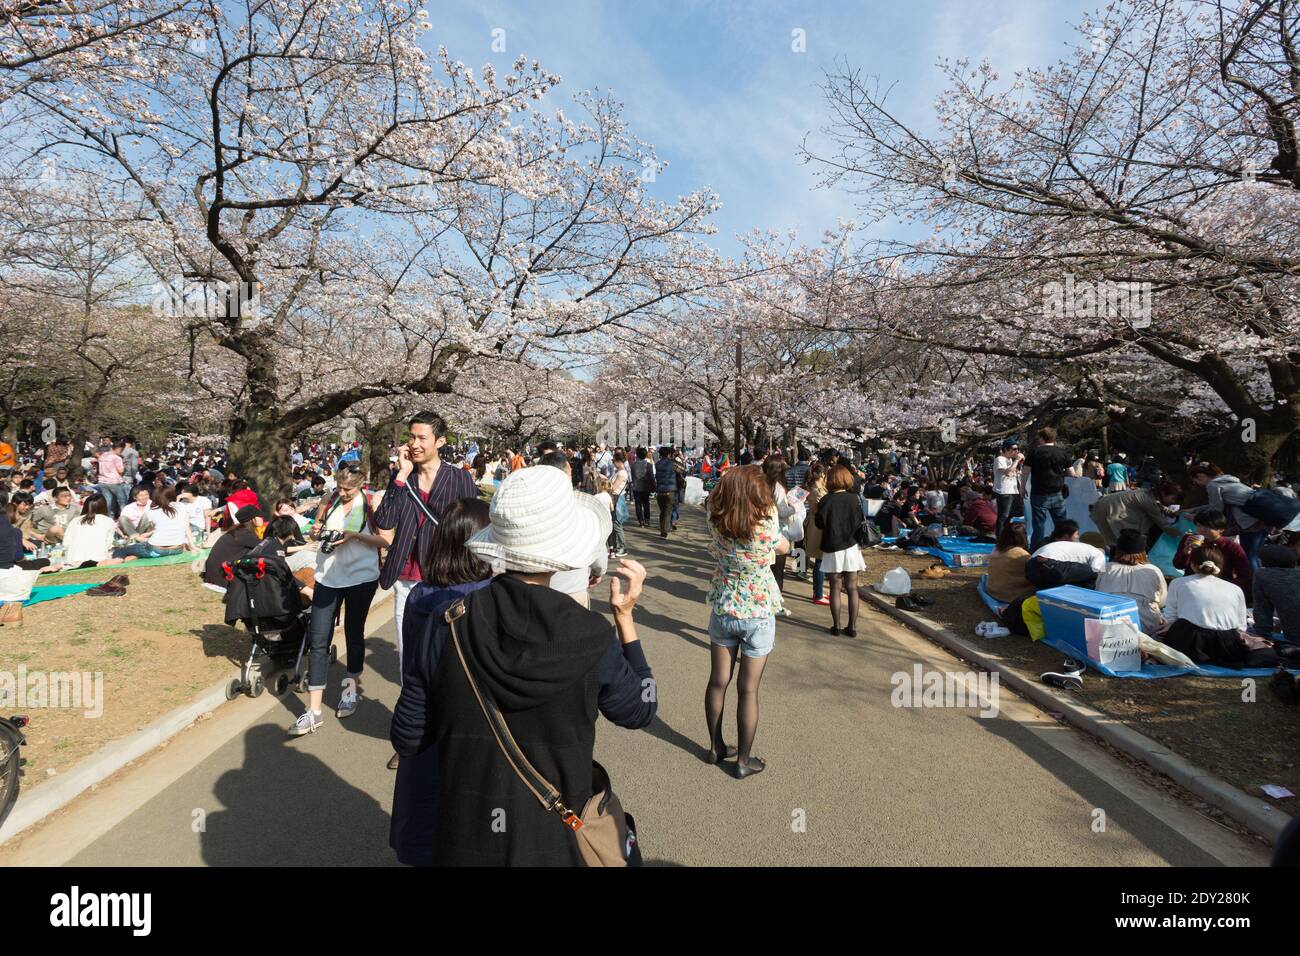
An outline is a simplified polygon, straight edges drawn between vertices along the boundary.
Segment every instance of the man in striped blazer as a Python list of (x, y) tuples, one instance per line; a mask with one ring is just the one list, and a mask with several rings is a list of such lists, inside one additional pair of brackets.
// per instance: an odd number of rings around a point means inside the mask
[(470, 472), (441, 462), (440, 450), (446, 443), (447, 424), (438, 414), (424, 410), (410, 419), (408, 442), (400, 448), (398, 469), (374, 515), (374, 523), (380, 535), (389, 542), (380, 577), (380, 588), (394, 588), (396, 640), (400, 660), (402, 645), (402, 628), (404, 605), (411, 590), (422, 578), (421, 568), (431, 545), (434, 531), (446, 508), (458, 498), (478, 498), (478, 491)]

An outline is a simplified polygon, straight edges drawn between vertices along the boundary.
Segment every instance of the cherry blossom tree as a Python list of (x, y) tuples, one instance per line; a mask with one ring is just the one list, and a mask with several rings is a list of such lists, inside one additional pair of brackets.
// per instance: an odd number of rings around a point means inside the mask
[(27, 137), (62, 163), (91, 168), (147, 210), (144, 220), (122, 224), (159, 283), (150, 296), (158, 312), (186, 329), (189, 374), (198, 388), (229, 407), (234, 466), (267, 490), (283, 484), (291, 437), (344, 414), (359, 401), (414, 394), (450, 396), (460, 375), (483, 358), (559, 366), (577, 338), (653, 316), (670, 302), (728, 280), (699, 242), (717, 200), (705, 191), (666, 204), (650, 198), (645, 181), (664, 166), (625, 129), (618, 104), (608, 97), (578, 96), (580, 122), (534, 109), (558, 79), (521, 59), (506, 76), (486, 66), (479, 77), (444, 51), (428, 56), (418, 42), (429, 24), (415, 2), (269, 2), (204, 4), (188, 40), (143, 34), (137, 55), (56, 82), (23, 87)]
[[(925, 239), (864, 244), (855, 299), (835, 328), (1021, 363), (1024, 377), (1085, 383), (1072, 407), (1096, 410), (1138, 442), (1159, 445), (1182, 466), (1175, 436), (1197, 441), (1201, 452), (1256, 477), (1264, 476), (1300, 424), (1300, 360), (1297, 286), (1300, 185), (1295, 126), (1298, 104), (1300, 15), (1292, 4), (1128, 0), (1079, 25), (1083, 41), (1057, 66), (1023, 72), (1003, 82), (990, 64), (943, 63), (949, 87), (938, 100), (935, 134), (926, 136), (892, 112), (879, 85), (847, 65), (827, 79), (831, 150), (814, 155), (827, 182), (855, 193), (865, 213), (931, 231)], [(1169, 409), (1181, 412), (1182, 426), (1171, 424)]]

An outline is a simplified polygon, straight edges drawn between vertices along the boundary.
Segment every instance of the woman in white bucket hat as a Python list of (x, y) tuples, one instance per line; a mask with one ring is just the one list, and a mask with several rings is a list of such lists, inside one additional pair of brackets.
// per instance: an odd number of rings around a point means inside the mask
[[(530, 467), (509, 474), (490, 502), (490, 525), (470, 537), (465, 546), (497, 572), (490, 585), (470, 593), (456, 625), (463, 664), (444, 618), (429, 615), (426, 633), (410, 645), (421, 649), (403, 661), (403, 684), (392, 723), (391, 741), (402, 758), (437, 749), (425, 762), (437, 767), (431, 862), (435, 865), (583, 865), (577, 842), (556, 814), (545, 809), (520, 781), (504, 756), (465, 673), (469, 667), (481, 692), (495, 704), (528, 763), (561, 793), (565, 807), (583, 807), (592, 796), (595, 723), (598, 712), (617, 725), (634, 729), (649, 725), (658, 709), (654, 679), (637, 637), (631, 615), (646, 575), (642, 565), (626, 559), (610, 578), (610, 602), (615, 624), (549, 586), (554, 573), (586, 567), (595, 548), (604, 551), (604, 534), (597, 514), (576, 501), (570, 479), (555, 467)], [(504, 812), (511, 838), (503, 840), (490, 824)], [(630, 863), (639, 857), (632, 837), (626, 851)]]

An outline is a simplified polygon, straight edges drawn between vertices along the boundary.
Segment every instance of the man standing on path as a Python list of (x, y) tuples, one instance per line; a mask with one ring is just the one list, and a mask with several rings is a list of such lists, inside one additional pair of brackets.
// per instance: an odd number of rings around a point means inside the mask
[(646, 527), (650, 520), (650, 494), (654, 492), (656, 482), (654, 465), (649, 461), (649, 451), (644, 447), (637, 447), (636, 457), (631, 467), (631, 485), (634, 497), (636, 516), (639, 527)]
[(658, 504), (660, 533), (662, 538), (667, 538), (672, 527), (672, 516), (677, 489), (677, 471), (680, 467), (684, 474), (684, 465), (679, 465), (674, 459), (674, 449), (670, 446), (664, 446), (659, 449), (659, 458), (654, 467), (656, 499)]
[(1069, 450), (1055, 444), (1057, 434), (1054, 428), (1047, 426), (1038, 431), (1039, 444), (1030, 450), (1025, 460), (1031, 471), (1030, 498), (1032, 521), (1032, 531), (1031, 552), (1036, 552), (1048, 537), (1045, 525), (1049, 513), (1055, 527), (1067, 519), (1063, 492), (1065, 475), (1074, 460)]
[(394, 614), (399, 662), (401, 657), (403, 610), (411, 589), (422, 579), (421, 567), (432, 543), (434, 530), (446, 508), (458, 498), (478, 498), (478, 491), (469, 472), (453, 467), (442, 467), (439, 449), (446, 444), (446, 423), (438, 414), (426, 411), (417, 414), (410, 420), (408, 442), (400, 448), (398, 470), (374, 515), (374, 526), (389, 545), (381, 570), (379, 582), (381, 588), (394, 590)]

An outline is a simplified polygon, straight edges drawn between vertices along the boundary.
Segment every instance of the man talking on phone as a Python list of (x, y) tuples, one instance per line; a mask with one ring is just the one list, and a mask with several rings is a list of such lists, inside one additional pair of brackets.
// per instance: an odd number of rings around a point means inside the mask
[[(379, 583), (381, 588), (394, 590), (394, 614), (399, 665), (402, 651), (402, 629), (404, 606), (411, 590), (422, 578), (423, 561), (431, 546), (434, 531), (446, 508), (458, 498), (478, 498), (478, 491), (470, 472), (442, 464), (439, 451), (446, 443), (447, 424), (438, 414), (424, 410), (409, 421), (407, 442), (399, 448), (397, 472), (374, 515), (374, 524), (380, 536), (388, 542), (388, 549), (381, 568)], [(389, 767), (396, 770), (397, 758), (395, 754)]]

